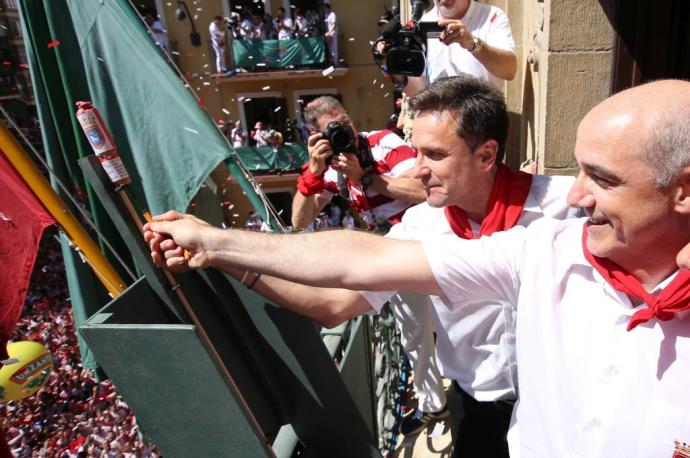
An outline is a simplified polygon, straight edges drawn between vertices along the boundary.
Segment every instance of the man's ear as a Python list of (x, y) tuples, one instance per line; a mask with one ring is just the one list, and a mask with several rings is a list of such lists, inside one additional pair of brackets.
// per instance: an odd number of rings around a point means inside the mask
[(679, 174), (673, 186), (674, 188), (674, 207), (677, 212), (687, 215), (690, 215), (690, 166), (686, 166)]
[(496, 161), (496, 157), (498, 152), (498, 144), (495, 140), (491, 139), (486, 141), (476, 148), (474, 152), (475, 161), (476, 161), (481, 171), (482, 170), (487, 170), (494, 166)]

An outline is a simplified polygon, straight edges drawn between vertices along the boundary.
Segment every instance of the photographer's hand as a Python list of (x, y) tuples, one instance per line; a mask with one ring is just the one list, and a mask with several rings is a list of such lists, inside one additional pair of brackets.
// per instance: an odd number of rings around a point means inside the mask
[(462, 48), (469, 50), (474, 49), (475, 45), (472, 34), (461, 20), (453, 19), (441, 19), (438, 23), (439, 26), (444, 28), (443, 32), (440, 34), (439, 39), (442, 43), (448, 45), (452, 43), (459, 43)]
[(333, 153), (329, 141), (323, 138), (321, 132), (311, 134), (308, 140), (309, 166), (311, 172), (315, 175), (322, 175), (328, 167), (327, 160)]
[(361, 178), (365, 175), (365, 171), (362, 168), (356, 155), (352, 153), (341, 153), (338, 155), (337, 162), (338, 168), (342, 171), (344, 175), (357, 185), (361, 185)]

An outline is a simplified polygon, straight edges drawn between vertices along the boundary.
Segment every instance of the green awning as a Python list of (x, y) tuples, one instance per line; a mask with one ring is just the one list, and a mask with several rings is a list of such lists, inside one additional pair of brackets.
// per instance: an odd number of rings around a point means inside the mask
[(326, 52), (325, 41), (323, 37), (306, 37), (290, 40), (233, 40), (233, 51), (235, 66), (240, 68), (251, 69), (259, 68), (280, 69), (317, 65), (325, 62)]
[(271, 171), (279, 171), (290, 172), (299, 171), (300, 166), (308, 160), (308, 154), (306, 145), (298, 144), (286, 144), (275, 150), (272, 146), (254, 147), (242, 147), (236, 149), (237, 153), (242, 159), (247, 168), (252, 172)]

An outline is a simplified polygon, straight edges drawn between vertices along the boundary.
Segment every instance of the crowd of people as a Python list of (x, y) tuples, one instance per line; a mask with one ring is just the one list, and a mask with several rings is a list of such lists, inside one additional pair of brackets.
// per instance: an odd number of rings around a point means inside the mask
[(18, 458), (41, 457), (69, 458), (73, 457), (122, 458), (145, 457), (155, 458), (161, 455), (150, 441), (143, 440), (134, 416), (109, 379), (98, 381), (92, 371), (83, 367), (73, 321), (60, 245), (55, 238), (55, 230), (49, 229), (43, 237), (21, 317), (12, 336), (13, 341), (35, 341), (47, 346), (53, 357), (53, 370), (46, 385), (34, 395), (21, 400), (0, 403), (0, 421), (12, 453)]
[[(325, 3), (321, 12), (314, 10), (303, 11), (298, 6), (289, 12), (284, 7), (279, 7), (274, 17), (261, 6), (251, 8), (245, 7), (240, 13), (232, 12), (231, 17), (215, 16), (209, 27), (209, 34), (211, 43), (215, 56), (215, 67), (217, 73), (227, 73), (227, 67), (225, 61), (225, 43), (229, 40), (291, 40), (296, 38), (317, 37), (323, 36), (326, 42), (327, 50), (327, 64), (336, 66), (340, 64), (338, 52), (338, 28), (337, 17), (330, 4)], [(149, 25), (156, 34), (152, 17)], [(230, 74), (240, 70), (235, 68)]]

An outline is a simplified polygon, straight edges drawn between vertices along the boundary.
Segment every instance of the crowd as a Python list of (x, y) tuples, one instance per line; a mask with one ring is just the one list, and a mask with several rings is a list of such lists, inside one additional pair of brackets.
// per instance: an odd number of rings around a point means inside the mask
[[(327, 64), (336, 66), (340, 64), (338, 52), (338, 30), (337, 17), (330, 4), (325, 3), (322, 12), (311, 10), (304, 12), (298, 7), (289, 12), (283, 7), (277, 8), (275, 18), (261, 6), (243, 8), (241, 13), (233, 12), (228, 19), (217, 15), (209, 25), (209, 34), (216, 59), (215, 66), (217, 73), (227, 73), (227, 68), (225, 62), (225, 43), (228, 39), (235, 40), (291, 40), (296, 38), (317, 37), (323, 36), (326, 42), (328, 59)], [(244, 69), (233, 69), (227, 74), (233, 74)], [(155, 31), (152, 22), (148, 25)]]
[(134, 416), (109, 379), (97, 381), (92, 371), (82, 366), (71, 310), (61, 251), (53, 229), (48, 229), (42, 240), (21, 318), (14, 331), (12, 341), (28, 340), (39, 342), (46, 346), (53, 356), (54, 368), (46, 385), (34, 395), (23, 400), (0, 403), (0, 421), (13, 454), (17, 458), (40, 457), (86, 457), (109, 458), (158, 457), (159, 453), (151, 443), (142, 439)]

